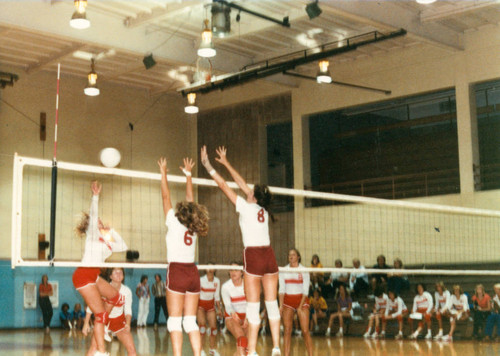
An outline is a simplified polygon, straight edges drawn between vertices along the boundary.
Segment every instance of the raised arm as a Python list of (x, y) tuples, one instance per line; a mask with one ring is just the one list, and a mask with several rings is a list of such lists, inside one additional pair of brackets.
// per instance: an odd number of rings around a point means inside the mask
[(92, 200), (89, 212), (90, 221), (89, 222), (89, 230), (92, 228), (97, 228), (98, 224), (98, 205), (99, 195), (102, 189), (102, 185), (97, 181), (93, 181), (91, 185), (91, 189), (93, 194)]
[(183, 159), (184, 167), (180, 167), (180, 168), (186, 176), (187, 180), (186, 185), (186, 199), (189, 203), (194, 201), (193, 189), (192, 180), (192, 169), (195, 165), (194, 161), (190, 158), (185, 158)]
[(227, 184), (223, 178), (218, 174), (212, 166), (209, 160), (207, 152), (206, 146), (203, 146), (201, 150), (201, 161), (203, 165), (207, 171), (212, 177), (219, 187), (229, 199), (232, 203), (236, 205), (236, 201), (237, 195)]
[(217, 149), (216, 148), (216, 153), (220, 156), (215, 160), (225, 166), (233, 178), (235, 182), (243, 192), (247, 195), (251, 193), (251, 189), (248, 186), (246, 182), (241, 176), (232, 166), (227, 159), (226, 152), (227, 154), (227, 149), (223, 146), (222, 146)]
[(161, 179), (161, 189), (163, 205), (163, 208), (165, 216), (165, 218), (168, 212), (172, 207), (172, 205), (170, 195), (170, 191), (168, 186), (167, 175), (168, 170), (167, 167), (167, 162), (166, 158), (162, 157), (161, 157), (158, 163), (160, 169)]

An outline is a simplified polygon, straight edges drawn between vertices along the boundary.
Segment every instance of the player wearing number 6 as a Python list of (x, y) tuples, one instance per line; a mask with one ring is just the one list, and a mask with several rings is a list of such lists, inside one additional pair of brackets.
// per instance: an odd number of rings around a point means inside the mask
[(208, 234), (208, 214), (205, 206), (193, 202), (193, 193), (191, 171), (194, 164), (192, 159), (184, 158), (184, 167), (180, 167), (187, 179), (186, 190), (186, 201), (177, 203), (175, 212), (172, 206), (167, 177), (167, 160), (161, 157), (158, 163), (161, 175), (161, 188), (163, 205), (168, 231), (166, 237), (168, 266), (167, 275), (167, 305), (169, 316), (167, 323), (167, 327), (171, 337), (172, 347), (174, 356), (180, 356), (182, 352), (182, 328), (188, 334), (194, 355), (201, 356), (201, 339), (199, 329), (196, 320), (200, 289), (200, 280), (197, 267), (194, 263), (195, 257), (196, 240), (197, 236), (203, 237)]
[(240, 175), (227, 160), (225, 147), (219, 147), (216, 151), (219, 157), (215, 160), (225, 166), (238, 186), (246, 194), (246, 199), (241, 198), (233, 191), (211, 165), (207, 154), (206, 145), (201, 149), (201, 159), (202, 163), (219, 187), (236, 207), (236, 210), (239, 214), (239, 222), (242, 233), (244, 249), (245, 294), (247, 301), (246, 317), (249, 323), (248, 338), (248, 356), (257, 356), (256, 349), (257, 338), (260, 325), (260, 316), (259, 312), (260, 304), (261, 285), (263, 285), (265, 301), (272, 337), (273, 345), (272, 356), (280, 355), (280, 337), (279, 333), (280, 321), (280, 314), (277, 301), (278, 269), (274, 252), (270, 245), (269, 228), (269, 216), (268, 209), (271, 202), (271, 193), (266, 185), (255, 185), (252, 190)]

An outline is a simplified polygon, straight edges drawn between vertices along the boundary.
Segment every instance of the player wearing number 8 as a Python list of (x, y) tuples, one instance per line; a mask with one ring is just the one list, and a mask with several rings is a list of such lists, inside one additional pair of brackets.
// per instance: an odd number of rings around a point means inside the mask
[(180, 167), (187, 179), (186, 188), (186, 201), (177, 203), (175, 213), (172, 206), (167, 177), (167, 162), (165, 158), (161, 158), (158, 162), (161, 175), (161, 188), (163, 205), (168, 231), (166, 237), (168, 266), (167, 275), (167, 306), (169, 314), (167, 325), (171, 338), (174, 356), (180, 356), (182, 352), (182, 327), (189, 336), (194, 356), (201, 356), (201, 339), (199, 329), (196, 320), (200, 289), (200, 280), (197, 267), (194, 263), (195, 257), (196, 240), (197, 236), (203, 237), (208, 234), (208, 216), (207, 209), (202, 205), (193, 202), (193, 193), (191, 171), (194, 164), (192, 159), (184, 158), (184, 167)]
[(207, 154), (206, 145), (201, 149), (201, 159), (202, 163), (222, 191), (236, 207), (236, 210), (239, 214), (239, 223), (242, 234), (244, 247), (244, 263), (245, 293), (247, 301), (246, 317), (249, 323), (248, 338), (248, 355), (253, 356), (257, 355), (256, 350), (257, 337), (260, 325), (260, 317), (259, 313), (260, 305), (261, 286), (263, 287), (266, 307), (272, 336), (273, 345), (272, 356), (280, 355), (280, 336), (279, 332), (280, 322), (280, 314), (277, 302), (278, 268), (273, 250), (270, 245), (269, 228), (269, 215), (268, 211), (271, 201), (271, 193), (266, 185), (255, 185), (252, 190), (240, 175), (227, 160), (225, 147), (219, 147), (215, 152), (219, 155), (215, 160), (225, 166), (238, 186), (246, 194), (246, 200), (239, 196), (233, 191), (211, 165)]

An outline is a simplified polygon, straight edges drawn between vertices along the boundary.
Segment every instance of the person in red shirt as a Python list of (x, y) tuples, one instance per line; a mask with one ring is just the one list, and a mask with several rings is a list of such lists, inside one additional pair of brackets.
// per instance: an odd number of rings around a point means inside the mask
[(486, 320), (491, 312), (491, 300), (490, 296), (486, 293), (482, 284), (478, 284), (475, 290), (475, 294), (472, 299), (474, 305), (473, 316), (474, 321), (473, 334), (473, 338), (481, 339), (485, 328)]
[(39, 286), (39, 304), (42, 311), (44, 327), (47, 334), (50, 330), (50, 324), (53, 314), (53, 310), (50, 298), (53, 294), (53, 290), (52, 286), (48, 281), (48, 277), (45, 273), (42, 277), (42, 282)]

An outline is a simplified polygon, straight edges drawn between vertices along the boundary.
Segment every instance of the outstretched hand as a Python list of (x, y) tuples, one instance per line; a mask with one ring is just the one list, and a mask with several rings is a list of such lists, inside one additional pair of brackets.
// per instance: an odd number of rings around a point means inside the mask
[(227, 150), (224, 146), (221, 146), (216, 149), (216, 153), (220, 156), (216, 158), (216, 161), (224, 165), (228, 164), (228, 161), (226, 156)]
[(93, 195), (99, 195), (102, 189), (102, 184), (97, 181), (93, 181), (91, 185), (91, 190), (92, 188)]
[(184, 171), (191, 172), (193, 167), (195, 166), (195, 163), (192, 158), (185, 158), (183, 159), (184, 167), (180, 166), (180, 168), (184, 173)]
[(166, 174), (168, 172), (167, 165), (167, 161), (165, 157), (161, 157), (157, 162), (160, 169), (160, 171), (162, 174)]
[(210, 172), (213, 168), (210, 162), (208, 157), (206, 145), (204, 145), (201, 149), (201, 161), (206, 170)]

